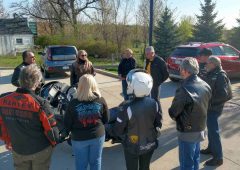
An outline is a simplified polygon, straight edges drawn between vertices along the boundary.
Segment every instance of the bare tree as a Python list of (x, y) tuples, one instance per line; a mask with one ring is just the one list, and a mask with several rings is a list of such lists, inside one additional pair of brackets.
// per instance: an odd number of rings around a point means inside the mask
[(0, 18), (4, 18), (8, 17), (8, 14), (5, 9), (3, 5), (3, 0), (0, 0)]
[(95, 13), (94, 18), (95, 16), (95, 23), (97, 23), (97, 29), (102, 31), (101, 32), (102, 38), (104, 39), (106, 47), (108, 46), (108, 44), (110, 37), (112, 31), (111, 30), (112, 18), (111, 13), (112, 15), (112, 7), (111, 0), (100, 0), (98, 3), (98, 5), (101, 10), (97, 10)]
[(77, 24), (80, 13), (82, 13), (88, 16), (87, 9), (99, 9), (94, 4), (100, 0), (34, 0), (33, 2), (28, 0), (23, 0), (19, 2), (17, 2), (12, 4), (12, 8), (19, 12), (20, 14), (30, 16), (39, 19), (53, 22), (58, 23), (60, 27), (64, 27), (64, 23), (70, 23), (70, 25), (74, 28), (74, 32), (77, 33), (78, 31)]
[(112, 0), (112, 9), (113, 9), (112, 13), (115, 29), (115, 34), (114, 34), (118, 50), (118, 53), (121, 53), (124, 41), (126, 41), (127, 37), (128, 37), (130, 32), (128, 30), (127, 24), (129, 24), (129, 17), (131, 13), (134, 0), (124, 0), (126, 1), (118, 0)]
[[(148, 31), (149, 23), (150, 13), (149, 9), (150, 5), (150, 1), (148, 0), (141, 0), (141, 2), (139, 6), (138, 13), (138, 18), (139, 22), (137, 23), (140, 23), (142, 27), (141, 26), (142, 30), (143, 39), (145, 46), (146, 46), (148, 38)], [(154, 21), (154, 25), (156, 25), (157, 24), (161, 16), (161, 13), (163, 8), (163, 4), (162, 0), (155, 0), (154, 3), (154, 17), (153, 15)]]

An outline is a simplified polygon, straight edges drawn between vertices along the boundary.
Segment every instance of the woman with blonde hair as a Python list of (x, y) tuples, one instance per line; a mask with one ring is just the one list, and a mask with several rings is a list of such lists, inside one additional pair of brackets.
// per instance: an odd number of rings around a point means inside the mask
[(88, 55), (86, 51), (84, 50), (79, 50), (78, 53), (76, 60), (72, 65), (70, 72), (71, 73), (70, 80), (70, 85), (73, 86), (77, 86), (77, 84), (79, 80), (80, 77), (85, 74), (91, 74), (95, 76), (96, 73), (95, 72), (93, 67), (92, 62), (89, 61), (87, 55)]
[(89, 74), (84, 74), (79, 80), (77, 91), (77, 98), (72, 100), (69, 104), (68, 108), (64, 117), (64, 122), (65, 126), (69, 132), (71, 132), (72, 145), (75, 158), (75, 164), (77, 170), (87, 170), (88, 164), (90, 165), (90, 170), (101, 170), (101, 160), (102, 154), (103, 144), (105, 140), (105, 131), (104, 124), (108, 122), (109, 118), (109, 113), (107, 105), (104, 98), (101, 95), (97, 84), (93, 76)]

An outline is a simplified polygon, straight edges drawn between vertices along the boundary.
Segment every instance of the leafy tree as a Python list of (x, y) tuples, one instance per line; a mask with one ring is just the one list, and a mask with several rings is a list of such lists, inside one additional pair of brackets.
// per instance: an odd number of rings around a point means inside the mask
[(173, 12), (166, 6), (161, 16), (160, 20), (155, 28), (154, 33), (155, 41), (155, 49), (157, 54), (164, 58), (168, 57), (170, 54), (179, 43), (179, 34), (177, 30), (177, 26), (174, 21), (173, 16)]
[(238, 49), (239, 51), (240, 49), (240, 17), (238, 20), (237, 18), (238, 26), (234, 28), (233, 28), (232, 32), (233, 30), (233, 32), (230, 37), (230, 41), (229, 41), (231, 45), (232, 45)]
[(180, 41), (181, 43), (185, 43), (189, 41), (193, 38), (193, 31), (194, 19), (192, 17), (188, 16), (184, 16), (181, 20), (180, 25), (179, 23), (178, 29)]
[(201, 10), (202, 14), (198, 16), (199, 15), (196, 15), (197, 19), (197, 22), (195, 26), (194, 33), (194, 37), (196, 41), (207, 42), (216, 41), (220, 41), (221, 39), (222, 33), (223, 27), (224, 29), (224, 24), (222, 24), (222, 20), (215, 21), (217, 16), (217, 12), (214, 12), (214, 11), (216, 4), (217, 3), (213, 3), (212, 0), (204, 0), (205, 4), (201, 3)]

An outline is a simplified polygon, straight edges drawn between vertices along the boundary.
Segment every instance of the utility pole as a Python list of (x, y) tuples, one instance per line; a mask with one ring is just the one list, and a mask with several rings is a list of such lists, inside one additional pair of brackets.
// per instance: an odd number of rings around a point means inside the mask
[(154, 10), (153, 7), (153, 0), (150, 0), (150, 13), (149, 28), (149, 46), (152, 46), (152, 42), (153, 30), (153, 18), (154, 20), (153, 15)]

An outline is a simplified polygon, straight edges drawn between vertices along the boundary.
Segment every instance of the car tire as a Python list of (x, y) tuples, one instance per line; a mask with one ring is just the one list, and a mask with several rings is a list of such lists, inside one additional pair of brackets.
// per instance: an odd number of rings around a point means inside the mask
[(180, 80), (180, 79), (169, 77), (169, 79), (173, 82), (179, 82)]

